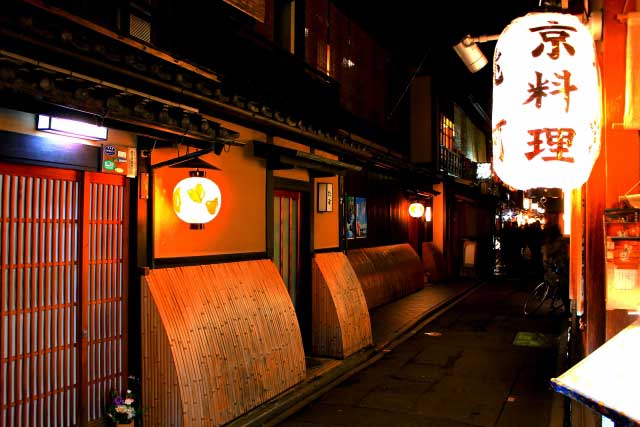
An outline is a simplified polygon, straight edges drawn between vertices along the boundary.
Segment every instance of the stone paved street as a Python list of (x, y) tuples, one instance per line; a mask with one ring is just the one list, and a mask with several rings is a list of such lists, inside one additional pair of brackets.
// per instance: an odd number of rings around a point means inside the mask
[[(556, 375), (558, 341), (566, 323), (559, 314), (542, 312), (527, 318), (521, 313), (526, 292), (515, 283), (506, 281), (484, 284), (462, 301), (399, 345), (385, 352), (384, 357), (351, 377), (280, 424), (280, 427), (358, 426), (375, 427), (416, 427), (420, 426), (445, 427), (480, 426), (521, 427), (555, 426), (562, 410), (556, 410), (554, 423), (550, 423), (554, 398), (558, 399), (548, 386), (550, 378)], [(513, 344), (518, 332), (536, 333), (533, 337), (542, 347)]]

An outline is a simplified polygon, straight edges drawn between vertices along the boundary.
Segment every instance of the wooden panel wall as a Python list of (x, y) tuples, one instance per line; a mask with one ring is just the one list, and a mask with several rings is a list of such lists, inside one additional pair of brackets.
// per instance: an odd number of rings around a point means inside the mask
[(367, 197), (367, 216), (368, 234), (366, 238), (346, 239), (345, 244), (347, 250), (378, 246), (383, 246), (411, 242), (410, 224), (416, 220), (410, 217), (408, 211), (409, 203), (400, 190), (396, 181), (382, 179), (372, 174), (359, 173), (346, 176), (344, 180), (344, 193), (348, 196)]
[(313, 277), (312, 281), (313, 293), (312, 321), (313, 329), (312, 349), (314, 355), (333, 357), (342, 359), (373, 343), (370, 320), (365, 297), (358, 279), (347, 257), (342, 252), (316, 254), (313, 263)]
[(408, 243), (359, 249), (346, 252), (362, 286), (369, 310), (370, 309), (403, 297), (424, 287), (424, 276), (422, 263), (417, 254)]
[[(182, 412), (181, 426), (219, 426), (254, 408), (301, 381), (305, 375), (305, 362), (301, 336), (293, 306), (275, 265), (269, 260), (253, 261), (152, 270), (143, 280), (143, 287), (148, 296), (143, 302), (143, 386), (145, 391), (143, 405), (147, 408), (144, 417), (145, 426), (166, 426), (170, 415)], [(175, 383), (163, 379), (157, 369), (163, 370), (168, 380), (174, 377), (170, 370), (175, 370)], [(168, 409), (167, 405), (175, 405), (178, 400), (181, 406)], [(149, 361), (161, 360), (154, 367)], [(180, 398), (168, 399), (171, 394)], [(162, 342), (153, 342), (157, 336)]]

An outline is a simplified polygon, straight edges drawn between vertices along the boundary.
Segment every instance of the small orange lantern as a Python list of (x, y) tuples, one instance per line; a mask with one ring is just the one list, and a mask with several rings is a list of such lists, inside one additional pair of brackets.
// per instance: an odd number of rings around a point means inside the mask
[(410, 216), (414, 218), (418, 218), (422, 216), (424, 213), (425, 209), (424, 205), (418, 202), (415, 202), (410, 204), (409, 208), (409, 212)]
[(221, 193), (217, 184), (204, 176), (206, 172), (199, 170), (189, 172), (189, 177), (182, 180), (176, 185), (173, 191), (173, 203), (174, 211), (179, 218), (183, 221), (190, 224), (190, 228), (195, 229), (202, 229), (204, 225), (212, 220), (218, 215), (221, 205)]
[(523, 190), (540, 187), (569, 189), (579, 187), (588, 179), (600, 149), (601, 95), (593, 38), (588, 29), (574, 15), (559, 13), (531, 13), (514, 20), (504, 29), (497, 42), (494, 55), (493, 86), (493, 168), (497, 175), (509, 186)]

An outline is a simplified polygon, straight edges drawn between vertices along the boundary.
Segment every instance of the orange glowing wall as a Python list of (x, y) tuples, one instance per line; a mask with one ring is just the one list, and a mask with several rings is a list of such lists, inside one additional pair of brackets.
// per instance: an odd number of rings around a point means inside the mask
[[(339, 178), (335, 176), (326, 178), (317, 178), (313, 180), (314, 196), (314, 249), (339, 248), (339, 214), (340, 210), (339, 199)], [(333, 211), (329, 212), (318, 212), (318, 193), (318, 182), (333, 184), (333, 192), (332, 197)], [(316, 151), (315, 154), (335, 160), (338, 160), (338, 157), (325, 152)]]
[[(182, 179), (188, 176), (188, 169), (166, 167), (158, 169), (154, 173), (154, 257), (159, 258), (199, 256), (244, 253), (266, 252), (266, 169), (263, 161), (253, 156), (253, 149), (250, 143), (243, 147), (231, 147), (219, 155), (211, 154), (202, 156), (202, 159), (220, 168), (222, 171), (207, 171), (207, 177), (215, 181), (221, 191), (221, 208), (219, 214), (201, 230), (192, 230), (174, 214), (172, 204), (172, 194), (174, 186)], [(152, 164), (176, 157), (177, 153), (175, 148), (169, 149), (154, 149), (152, 155)], [(264, 135), (242, 128), (235, 128), (241, 133), (240, 140), (264, 139)], [(181, 155), (187, 154), (185, 147), (181, 146)], [(228, 128), (234, 128), (228, 124), (223, 125)]]
[[(626, 22), (618, 20), (618, 14), (622, 13), (626, 3), (627, 8), (625, 12), (633, 11), (633, 2), (627, 2), (620, 0), (605, 1), (605, 17), (602, 55), (603, 69), (602, 77), (604, 89), (604, 113), (603, 139), (605, 150), (605, 173), (606, 191), (605, 208), (617, 207), (619, 198), (628, 192), (635, 194), (640, 192), (636, 185), (640, 179), (640, 132), (636, 129), (622, 129), (625, 104), (625, 69), (627, 26)], [(626, 309), (606, 310), (606, 327), (604, 333), (606, 341), (637, 318), (627, 314)], [(598, 234), (602, 235), (602, 228), (598, 226)]]
[[(625, 98), (626, 23), (619, 20), (618, 15), (622, 13), (627, 3), (627, 13), (633, 9), (633, 3), (622, 0), (608, 0), (604, 2), (597, 2), (603, 9), (604, 16), (602, 41), (597, 45), (602, 80), (603, 100), (602, 146), (600, 155), (585, 187), (586, 274), (585, 279), (585, 304), (586, 326), (585, 349), (588, 354), (596, 349), (611, 335), (625, 326), (633, 319), (625, 313), (618, 315), (618, 310), (606, 311), (605, 247), (604, 243), (603, 220), (604, 209), (618, 207), (619, 197), (624, 195), (640, 178), (640, 135), (638, 130), (622, 129)], [(572, 233), (572, 239), (578, 237)]]
[[(277, 170), (273, 172), (274, 177), (290, 179), (306, 182), (312, 181), (313, 187), (312, 194), (314, 218), (313, 229), (313, 248), (318, 249), (339, 248), (339, 196), (338, 177), (314, 178), (310, 178), (309, 171), (295, 168), (287, 170)], [(328, 183), (333, 183), (333, 212), (318, 212), (317, 206), (318, 202), (318, 198), (317, 191), (319, 182)], [(311, 152), (310, 147), (282, 138), (276, 137), (272, 140), (274, 144), (288, 148), (305, 152)], [(318, 150), (314, 150), (313, 154), (328, 158), (334, 160), (339, 160), (338, 156)]]
[[(625, 103), (625, 91), (626, 23), (617, 19), (618, 14), (622, 12), (625, 2), (621, 0), (614, 0), (606, 3), (602, 57), (602, 78), (604, 91), (604, 117), (603, 126), (604, 152), (606, 164), (606, 207), (617, 207), (618, 197), (623, 195), (640, 180), (640, 134), (638, 130), (626, 130), (622, 128)], [(628, 2), (627, 11), (631, 11), (633, 2)], [(636, 188), (632, 193), (639, 193), (640, 189)]]
[[(207, 171), (207, 176), (219, 186), (222, 195), (220, 214), (200, 230), (192, 230), (174, 214), (172, 204), (173, 187), (182, 179), (188, 176), (188, 169), (164, 167), (154, 171), (154, 258), (165, 258), (266, 252), (266, 181), (267, 173), (265, 161), (253, 156), (253, 148), (250, 142), (244, 147), (230, 147), (219, 155), (212, 154), (204, 155), (202, 159), (218, 167), (222, 171)], [(273, 176), (277, 177), (313, 183), (313, 206), (314, 224), (313, 229), (314, 249), (338, 248), (339, 244), (339, 181), (337, 176), (325, 178), (311, 179), (308, 171), (300, 169), (274, 171)], [(317, 182), (328, 182), (333, 184), (333, 212), (317, 213)], [(224, 122), (223, 127), (240, 132), (239, 141), (259, 140), (265, 141), (265, 134)], [(153, 149), (151, 163), (154, 164), (177, 157), (178, 153), (176, 148)], [(289, 140), (273, 138), (274, 144), (302, 151), (309, 152), (309, 147)], [(313, 153), (332, 159), (338, 159), (333, 154), (316, 151)], [(180, 155), (187, 154), (186, 147), (180, 145)]]

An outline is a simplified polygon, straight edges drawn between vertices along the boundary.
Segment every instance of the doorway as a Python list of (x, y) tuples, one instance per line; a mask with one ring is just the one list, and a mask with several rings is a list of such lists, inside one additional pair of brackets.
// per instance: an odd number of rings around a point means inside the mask
[(274, 256), (273, 261), (279, 270), (294, 306), (297, 312), (297, 307), (299, 287), (299, 259), (300, 247), (299, 242), (300, 232), (300, 192), (277, 190), (274, 193), (274, 227), (273, 231), (274, 247)]
[(83, 425), (104, 418), (104, 404), (111, 390), (123, 390), (126, 386), (127, 373), (128, 205), (128, 182), (123, 176), (54, 168), (0, 163), (0, 384), (0, 425)]
[(310, 197), (309, 192), (280, 185), (273, 192), (273, 230), (271, 238), (273, 239), (273, 261), (280, 273), (291, 299), (297, 316), (305, 350), (310, 348), (311, 340), (311, 272), (310, 237), (309, 205)]

